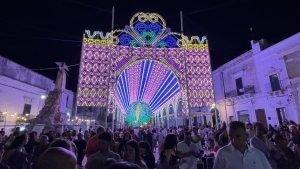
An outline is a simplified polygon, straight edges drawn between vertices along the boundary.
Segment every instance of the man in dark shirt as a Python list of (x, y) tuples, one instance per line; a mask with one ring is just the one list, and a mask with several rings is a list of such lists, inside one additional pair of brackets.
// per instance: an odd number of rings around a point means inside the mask
[(84, 157), (85, 153), (86, 146), (87, 144), (85, 140), (83, 140), (83, 136), (82, 133), (78, 133), (77, 137), (79, 138), (76, 140), (74, 140), (74, 142), (77, 148), (78, 152), (77, 160), (77, 164), (80, 166), (82, 166), (82, 161)]
[(64, 132), (62, 133), (62, 137), (65, 138), (67, 137), (68, 132), (68, 128), (65, 128)]
[(2, 127), (0, 133), (3, 137), (5, 134), (4, 127), (3, 129)]

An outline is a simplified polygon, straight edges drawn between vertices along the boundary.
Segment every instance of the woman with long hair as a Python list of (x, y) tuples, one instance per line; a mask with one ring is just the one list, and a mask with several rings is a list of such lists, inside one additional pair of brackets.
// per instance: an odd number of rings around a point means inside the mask
[(172, 134), (168, 134), (166, 137), (161, 150), (159, 154), (160, 165), (159, 168), (166, 169), (174, 169), (179, 167), (179, 166), (183, 164), (183, 161), (181, 161), (177, 162), (178, 158), (179, 159), (177, 155), (176, 156), (177, 143), (177, 139), (176, 135)]
[(122, 160), (124, 157), (124, 151), (125, 145), (130, 139), (131, 141), (131, 136), (129, 132), (125, 132), (122, 139), (121, 140), (118, 147), (118, 153), (120, 156)]
[(4, 154), (3, 157), (2, 162), (3, 162), (10, 166), (10, 169), (24, 169), (27, 164), (28, 164), (27, 155), (27, 154), (23, 146), (27, 144), (27, 138), (25, 135), (16, 136), (14, 140), (8, 149)]
[(142, 142), (139, 142), (140, 153), (143, 160), (146, 164), (148, 168), (149, 169), (154, 169), (155, 167), (155, 158), (152, 152), (149, 144), (147, 143), (149, 142), (140, 141)]
[(139, 145), (137, 141), (133, 140), (131, 140), (127, 142), (125, 146), (124, 159), (124, 160), (137, 165), (142, 169), (147, 169), (147, 168), (146, 164), (142, 161), (140, 153)]

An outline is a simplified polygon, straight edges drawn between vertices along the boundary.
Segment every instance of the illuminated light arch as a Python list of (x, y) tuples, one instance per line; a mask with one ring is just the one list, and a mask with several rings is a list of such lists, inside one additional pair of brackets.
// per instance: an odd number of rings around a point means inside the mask
[[(187, 114), (190, 108), (195, 107), (208, 106), (212, 105), (214, 101), (209, 52), (207, 41), (205, 37), (200, 38), (196, 36), (188, 37), (180, 33), (172, 32), (166, 25), (166, 23), (160, 15), (155, 13), (146, 13), (140, 12), (131, 17), (130, 24), (123, 29), (114, 30), (107, 34), (97, 31), (92, 33), (87, 30), (84, 35), (81, 60), (79, 80), (77, 106), (92, 106), (107, 107), (110, 114), (114, 111), (117, 104), (125, 115), (129, 105), (138, 100), (144, 101), (155, 109), (154, 114), (173, 99), (168, 100), (168, 96), (164, 95), (164, 90), (160, 89), (163, 94), (155, 94), (159, 88), (154, 85), (149, 88), (145, 88), (141, 87), (137, 92), (129, 92), (133, 85), (125, 82), (131, 75), (121, 76), (121, 73), (131, 65), (140, 60), (154, 60), (164, 64), (177, 76), (180, 89), (179, 94), (174, 88), (174, 93), (182, 99), (182, 112)], [(154, 77), (145, 72), (139, 75), (139, 79), (145, 78), (149, 80)], [(120, 75), (121, 79), (120, 86), (116, 87), (118, 82)], [(154, 95), (144, 94), (149, 92)], [(167, 100), (163, 103), (162, 99)], [(133, 98), (137, 95), (137, 99)], [(158, 104), (160, 101), (162, 105)]]

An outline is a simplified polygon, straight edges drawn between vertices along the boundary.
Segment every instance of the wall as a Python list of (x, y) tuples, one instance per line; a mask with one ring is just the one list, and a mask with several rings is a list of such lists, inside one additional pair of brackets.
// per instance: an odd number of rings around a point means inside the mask
[(45, 90), (49, 91), (53, 90), (54, 87), (53, 80), (48, 78), (33, 71), (8, 59), (1, 56), (0, 57), (0, 75), (2, 75), (19, 81), (23, 82), (32, 86), (35, 86)]
[[(26, 104), (30, 104), (31, 106), (30, 116), (36, 116), (43, 106), (44, 102), (44, 101), (41, 97), (42, 95), (46, 95), (48, 91), (27, 84), (7, 77), (0, 75), (0, 92), (1, 90), (0, 99), (0, 112), (9, 112), (6, 116), (6, 129), (7, 133), (10, 133), (11, 128), (13, 128), (15, 124), (17, 117), (23, 114), (24, 106)], [(0, 122), (0, 126), (3, 127), (5, 122)]]

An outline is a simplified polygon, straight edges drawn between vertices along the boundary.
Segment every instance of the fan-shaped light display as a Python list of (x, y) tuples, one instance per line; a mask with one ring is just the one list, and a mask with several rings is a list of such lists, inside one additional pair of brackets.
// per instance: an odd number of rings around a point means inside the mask
[[(117, 103), (121, 108), (127, 115), (128, 120), (131, 124), (138, 123), (142, 122), (143, 123), (151, 119), (147, 112), (154, 112), (163, 106), (167, 101), (171, 99), (175, 96), (178, 97), (180, 90), (180, 86), (178, 80), (176, 76), (168, 67), (163, 64), (156, 61), (150, 60), (144, 60), (142, 61), (138, 61), (133, 64), (129, 66), (123, 71), (119, 77), (117, 85), (115, 89)], [(132, 108), (132, 104), (143, 103), (151, 109), (148, 111), (141, 111), (138, 119), (135, 115), (136, 110)]]
[(129, 114), (126, 115), (125, 119), (133, 126), (138, 126), (142, 125), (146, 122), (150, 120), (152, 117), (151, 109), (149, 105), (142, 101), (137, 101), (133, 103), (129, 106)]

